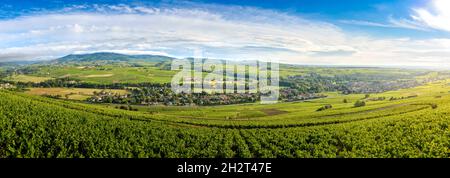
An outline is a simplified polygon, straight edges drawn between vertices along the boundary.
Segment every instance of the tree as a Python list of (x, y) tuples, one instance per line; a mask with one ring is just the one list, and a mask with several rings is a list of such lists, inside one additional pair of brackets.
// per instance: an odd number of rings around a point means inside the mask
[(438, 107), (437, 104), (433, 103), (434, 104), (431, 104), (432, 109), (436, 109)]
[(358, 100), (358, 101), (355, 102), (354, 106), (357, 107), (362, 107), (366, 105), (367, 104), (363, 101)]
[(321, 111), (329, 109), (333, 108), (332, 107), (332, 105), (328, 104), (316, 110), (317, 111)]
[(121, 107), (120, 105), (120, 109), (127, 110), (128, 110), (128, 107), (122, 105)]
[(112, 103), (113, 102), (113, 98), (110, 96), (109, 95), (106, 99), (107, 104), (108, 103)]

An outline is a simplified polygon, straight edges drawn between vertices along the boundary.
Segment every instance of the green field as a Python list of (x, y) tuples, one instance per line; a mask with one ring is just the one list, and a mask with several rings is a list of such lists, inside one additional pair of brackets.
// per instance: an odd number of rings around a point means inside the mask
[[(53, 99), (6, 91), (0, 91), (1, 142), (4, 148), (0, 152), (0, 157), (217, 157), (448, 157), (450, 153), (449, 130), (450, 89), (449, 81), (442, 81), (415, 88), (377, 94), (370, 97), (384, 96), (407, 97), (414, 93), (417, 97), (391, 101), (368, 101), (367, 106), (356, 108), (350, 103), (342, 103), (343, 98), (351, 101), (361, 99), (364, 95), (342, 95), (330, 92), (328, 98), (295, 103), (281, 103), (273, 105), (262, 105), (254, 104), (208, 107), (143, 107), (136, 111), (127, 111), (116, 109), (111, 105), (93, 105)], [(325, 104), (333, 104), (333, 109), (317, 112), (316, 109)]]
[(78, 79), (84, 82), (101, 84), (122, 83), (141, 83), (145, 82), (158, 83), (165, 83), (169, 82), (176, 71), (165, 70), (161, 70), (155, 67), (150, 66), (148, 67), (134, 67), (115, 65), (109, 65), (105, 66), (98, 67), (86, 66), (66, 66), (57, 68), (48, 66), (44, 67), (39, 67), (39, 70), (32, 75), (39, 77), (50, 77), (54, 78), (69, 77), (73, 78)]
[(52, 79), (50, 78), (52, 77), (42, 77), (38, 76), (22, 75), (14, 75), (10, 77), (7, 77), (6, 80), (7, 80), (19, 82), (28, 82), (37, 83)]
[[(5, 78), (5, 80), (20, 82), (42, 82), (50, 79), (63, 78), (70, 78), (77, 79), (83, 82), (98, 84), (127, 83), (135, 84), (142, 83), (170, 83), (172, 78), (178, 71), (165, 69), (158, 67), (157, 63), (153, 62), (133, 62), (134, 65), (126, 63), (117, 63), (99, 64), (96, 62), (81, 62), (77, 65), (71, 63), (60, 65), (43, 65), (37, 64), (28, 66), (25, 68), (34, 72), (24, 75), (15, 75)], [(362, 80), (368, 81), (380, 78), (387, 79), (407, 79), (416, 76), (419, 78), (435, 77), (438, 73), (430, 73), (426, 70), (406, 70), (383, 68), (363, 68), (341, 67), (306, 66), (280, 64), (280, 69), (279, 74), (281, 78), (285, 78), (289, 76), (306, 76), (312, 73), (320, 75), (324, 77), (343, 76), (347, 76), (356, 77)], [(204, 72), (202, 76), (206, 76), (209, 72)]]
[[(343, 95), (335, 93), (325, 93), (329, 96), (323, 99), (319, 99), (302, 102), (288, 102), (269, 105), (251, 104), (245, 104), (224, 106), (190, 107), (184, 107), (156, 106), (152, 107), (142, 106), (139, 107), (141, 112), (148, 113), (154, 116), (158, 116), (159, 120), (202, 126), (222, 128), (277, 128), (332, 124), (336, 123), (378, 118), (395, 115), (399, 115), (417, 111), (430, 109), (431, 104), (443, 101), (449, 94), (450, 88), (447, 84), (448, 81), (432, 84), (411, 89), (407, 89), (376, 94), (364, 100), (380, 97), (403, 97), (406, 99), (391, 101), (387, 100), (379, 101), (368, 101), (366, 107), (353, 107), (354, 101), (363, 99), (364, 95), (360, 94), (348, 95)], [(327, 104), (331, 104), (334, 108), (319, 113), (317, 109)], [(343, 103), (344, 98), (351, 102)], [(418, 97), (406, 98), (417, 94)]]

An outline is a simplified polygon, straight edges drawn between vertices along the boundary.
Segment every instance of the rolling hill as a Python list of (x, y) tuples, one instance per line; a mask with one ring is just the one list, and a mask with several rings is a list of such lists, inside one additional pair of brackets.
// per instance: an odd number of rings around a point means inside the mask
[[(220, 157), (259, 158), (357, 157), (376, 157), (380, 158), (391, 157), (449, 157), (449, 113), (450, 89), (447, 81), (409, 89), (378, 94), (386, 96), (400, 96), (410, 93), (417, 93), (419, 97), (393, 101), (370, 101), (366, 107), (355, 108), (350, 104), (342, 103), (342, 97), (353, 100), (364, 96), (358, 95), (335, 95), (329, 98), (299, 103), (281, 103), (274, 105), (259, 105), (255, 104), (218, 107), (159, 107), (141, 108), (137, 111), (126, 111), (107, 105), (98, 105), (46, 98), (9, 91), (0, 90), (0, 153), (0, 157), (78, 157), (101, 158), (107, 157), (194, 158)], [(334, 104), (334, 108), (321, 112), (315, 110), (325, 104)], [(224, 118), (235, 114), (236, 118)], [(429, 103), (434, 103), (438, 107), (432, 107)]]

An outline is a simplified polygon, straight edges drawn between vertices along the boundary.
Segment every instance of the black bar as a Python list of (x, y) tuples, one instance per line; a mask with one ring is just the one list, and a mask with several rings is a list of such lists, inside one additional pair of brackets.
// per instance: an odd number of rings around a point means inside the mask
[[(414, 174), (418, 171), (429, 170), (434, 173), (441, 171), (446, 171), (450, 164), (450, 159), (0, 159), (1, 169), (3, 173), (16, 169), (15, 175), (33, 173), (46, 175), (56, 173), (54, 171), (63, 172), (67, 175), (78, 176), (90, 175), (136, 177), (152, 177), (155, 175), (160, 175), (182, 177), (214, 177), (218, 176), (243, 177), (255, 176), (260, 177), (295, 175), (305, 175), (299, 177), (307, 177), (306, 174), (314, 174), (315, 176), (346, 175), (356, 174), (363, 171), (367, 174), (381, 176), (394, 172), (408, 174)], [(224, 164), (230, 165), (238, 165), (243, 164), (243, 166), (255, 164), (266, 164), (262, 171), (258, 167), (258, 171), (241, 168), (240, 172), (236, 169), (227, 170), (227, 172), (223, 172)], [(201, 169), (200, 165), (211, 165), (209, 172), (179, 172), (180, 165), (196, 165)]]

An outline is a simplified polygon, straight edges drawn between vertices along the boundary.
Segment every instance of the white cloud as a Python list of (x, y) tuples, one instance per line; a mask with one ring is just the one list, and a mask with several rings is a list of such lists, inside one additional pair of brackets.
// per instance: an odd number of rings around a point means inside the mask
[[(194, 8), (165, 8), (118, 6), (105, 6), (95, 5), (96, 12), (77, 12), (55, 13), (21, 17), (14, 19), (0, 21), (0, 60), (49, 59), (73, 53), (106, 51), (133, 54), (159, 54), (183, 57), (194, 55), (194, 49), (202, 49), (207, 57), (216, 58), (241, 59), (277, 59), (283, 62), (315, 64), (372, 65), (384, 65), (388, 64), (403, 65), (430, 65), (437, 66), (448, 65), (449, 61), (448, 55), (450, 39), (415, 40), (411, 39), (379, 39), (367, 36), (358, 36), (344, 31), (333, 24), (317, 21), (307, 20), (299, 17), (273, 11), (241, 7), (225, 7), (221, 6)], [(428, 54), (433, 54), (433, 59), (427, 58)]]
[(339, 22), (341, 23), (353, 25), (364, 26), (374, 27), (393, 28), (410, 29), (415, 30), (426, 31), (430, 31), (430, 28), (426, 25), (421, 22), (420, 22), (415, 19), (407, 19), (403, 18), (397, 19), (392, 16), (388, 17), (387, 21), (383, 23), (377, 22), (368, 21), (360, 20), (340, 20)]
[(389, 17), (388, 21), (390, 24), (392, 26), (396, 28), (401, 28), (417, 30), (424, 31), (429, 31), (429, 28), (421, 23), (414, 20), (406, 19), (395, 19), (391, 17)]
[(426, 25), (431, 28), (440, 30), (449, 31), (450, 33), (450, 1), (446, 0), (431, 0), (430, 6), (426, 8), (422, 8), (414, 9), (415, 13), (412, 17), (413, 19)]
[[(426, 7), (414, 8), (411, 9), (412, 13), (406, 18), (394, 18), (391, 16), (388, 17), (387, 21), (382, 23), (362, 20), (342, 20), (338, 22), (347, 24), (365, 26), (379, 27), (390, 28), (401, 28), (417, 30), (425, 31), (429, 31), (432, 29), (445, 31), (450, 32), (450, 0), (430, 0), (428, 5)], [(381, 8), (376, 7), (377, 9)]]
[(355, 20), (340, 20), (339, 22), (341, 23), (353, 25), (369, 26), (378, 27), (395, 28), (397, 27), (391, 24), (387, 24), (374, 22), (369, 21)]
[(389, 17), (387, 21), (387, 23), (382, 23), (369, 21), (357, 20), (340, 20), (339, 22), (341, 23), (353, 25), (366, 26), (374, 27), (393, 28), (400, 28), (417, 30), (426, 31), (428, 30), (427, 27), (420, 23), (412, 20), (404, 19), (397, 19), (390, 17)]

